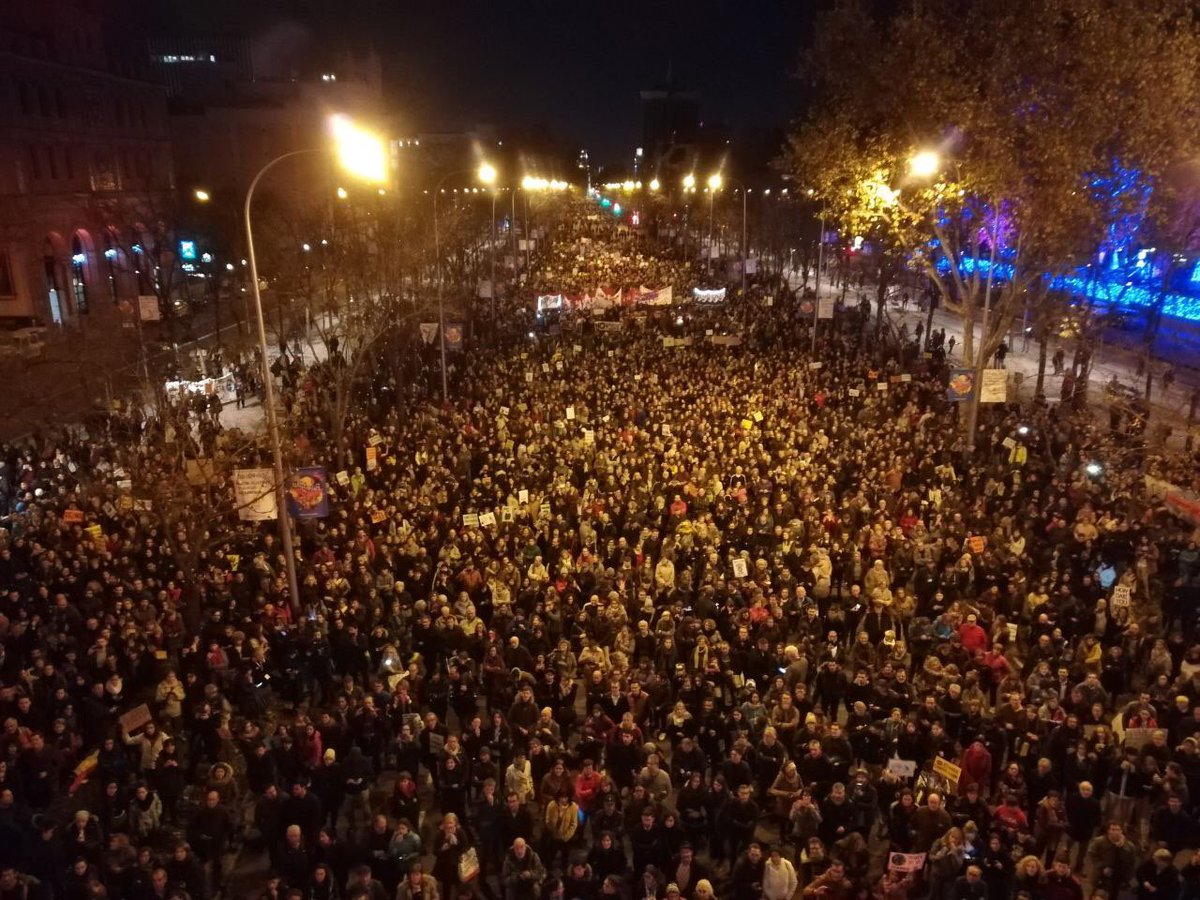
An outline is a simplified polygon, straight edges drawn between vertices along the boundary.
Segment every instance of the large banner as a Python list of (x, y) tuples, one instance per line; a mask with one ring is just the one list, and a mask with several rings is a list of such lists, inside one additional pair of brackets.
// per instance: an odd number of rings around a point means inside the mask
[(458, 351), (462, 351), (463, 347), (463, 325), (460, 323), (451, 323), (446, 325), (445, 330), (445, 345), (447, 349)]
[(278, 510), (273, 472), (265, 467), (254, 469), (235, 469), (234, 474), (235, 500), (240, 520), (253, 522), (278, 519)]
[(1147, 475), (1145, 479), (1145, 485), (1148, 493), (1161, 501), (1166, 508), (1174, 514), (1200, 528), (1200, 495), (1175, 485)]
[(714, 289), (702, 289), (697, 287), (693, 289), (693, 299), (698, 303), (709, 304), (725, 302), (726, 297), (726, 288)]
[(619, 288), (610, 290), (606, 290), (603, 286), (597, 287), (592, 297), (592, 304), (594, 309), (608, 309), (621, 303), (622, 292)]
[(324, 467), (307, 467), (298, 469), (290, 478), (286, 490), (289, 512), (295, 518), (321, 518), (329, 515), (328, 475)]
[(537, 311), (540, 312), (548, 310), (562, 310), (565, 304), (565, 298), (562, 293), (557, 294), (539, 295), (537, 298)]
[(671, 305), (673, 301), (672, 296), (672, 288), (669, 286), (661, 289), (655, 290), (648, 289), (643, 286), (640, 290), (635, 299), (635, 303), (640, 305), (663, 306)]
[(836, 298), (832, 297), (819, 297), (817, 305), (817, 320), (830, 320), (834, 318)]
[(438, 329), (438, 323), (434, 322), (431, 323), (423, 322), (419, 326), (421, 336), (424, 343), (428, 345), (433, 343), (437, 335)]

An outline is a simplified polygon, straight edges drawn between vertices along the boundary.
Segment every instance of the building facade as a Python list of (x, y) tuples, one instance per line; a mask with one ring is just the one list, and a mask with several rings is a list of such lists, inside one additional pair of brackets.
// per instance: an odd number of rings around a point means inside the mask
[(164, 90), (144, 76), (141, 61), (113, 48), (106, 38), (105, 0), (41, 0), (37, 3), (14, 2), (0, 2), (0, 110), (4, 123), (0, 139), (0, 323), (84, 326), (129, 310), (139, 293), (155, 293), (146, 283), (155, 268), (137, 256), (145, 251), (139, 232), (155, 225), (147, 219), (173, 192), (173, 167)]

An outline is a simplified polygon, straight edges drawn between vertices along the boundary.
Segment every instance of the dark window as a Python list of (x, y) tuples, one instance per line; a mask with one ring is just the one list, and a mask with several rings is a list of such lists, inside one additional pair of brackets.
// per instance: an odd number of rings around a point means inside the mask
[(55, 99), (57, 115), (61, 119), (65, 119), (67, 115), (65, 99), (63, 92), (56, 89), (55, 94)]
[(33, 101), (31, 89), (28, 83), (23, 81), (18, 84), (21, 110), (24, 115), (28, 116), (33, 114)]
[(14, 296), (16, 292), (13, 284), (10, 259), (6, 253), (0, 252), (0, 296), (9, 297)]
[(44, 85), (39, 85), (37, 89), (39, 109), (41, 116), (48, 118), (51, 116), (51, 108), (49, 92)]
[(35, 181), (42, 179), (39, 149), (35, 146), (29, 146), (30, 169), (32, 177)]
[(57, 151), (57, 147), (47, 147), (46, 154), (48, 164), (49, 180), (58, 180)]

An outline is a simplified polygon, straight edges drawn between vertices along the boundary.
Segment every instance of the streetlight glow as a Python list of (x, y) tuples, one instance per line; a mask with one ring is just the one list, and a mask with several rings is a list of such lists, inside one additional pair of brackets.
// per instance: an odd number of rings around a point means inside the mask
[(340, 166), (346, 171), (364, 180), (377, 183), (387, 182), (388, 177), (388, 168), (387, 157), (383, 142), (376, 136), (352, 123), (346, 116), (336, 115), (330, 118), (330, 127), (335, 143), (335, 148)]
[(696, 180), (694, 174), (690, 173), (683, 178), (683, 187), (688, 190), (695, 188)]
[(649, 185), (650, 191), (656, 191), (660, 189), (660, 184), (659, 179), (655, 178), (650, 181)]
[(196, 188), (193, 195), (196, 200), (200, 202), (208, 202), (211, 198), (210, 194), (207, 190)]
[(347, 190), (343, 187), (339, 186), (337, 189), (337, 196), (339, 200), (344, 200), (348, 198), (348, 194)]
[(710, 189), (714, 191), (719, 190), (722, 185), (722, 176), (718, 173), (713, 173), (707, 180), (707, 184)]
[(495, 181), (497, 177), (497, 170), (490, 164), (485, 162), (480, 167), (478, 171), (478, 178), (480, 182), (486, 185), (492, 185)]
[(919, 152), (912, 156), (909, 162), (910, 173), (914, 176), (920, 178), (930, 178), (937, 174), (941, 165), (940, 155), (937, 151), (927, 150)]

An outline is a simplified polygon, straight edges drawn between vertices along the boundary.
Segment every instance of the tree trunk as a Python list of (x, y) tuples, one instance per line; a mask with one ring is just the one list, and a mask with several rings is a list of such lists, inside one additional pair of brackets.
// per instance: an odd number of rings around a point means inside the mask
[(875, 332), (875, 338), (878, 340), (882, 330), (887, 291), (890, 283), (890, 267), (881, 264), (879, 271), (876, 301)]
[(1035, 396), (1040, 395), (1044, 392), (1044, 383), (1048, 357), (1048, 349), (1049, 333), (1047, 329), (1041, 329), (1038, 338), (1039, 347), (1037, 376), (1035, 386)]
[(974, 359), (974, 326), (976, 302), (974, 297), (968, 294), (962, 297), (962, 327), (963, 331), (962, 356), (964, 362), (971, 363)]

